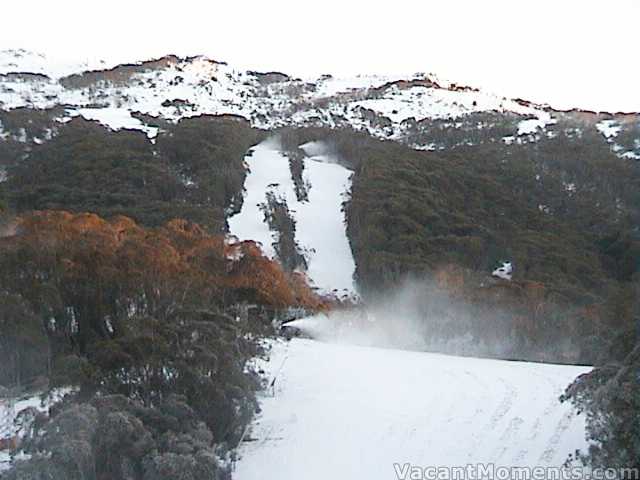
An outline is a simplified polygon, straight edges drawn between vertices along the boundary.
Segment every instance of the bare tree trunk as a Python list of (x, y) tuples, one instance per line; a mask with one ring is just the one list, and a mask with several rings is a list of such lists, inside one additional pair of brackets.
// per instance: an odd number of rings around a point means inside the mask
[[(633, 289), (632, 302), (633, 302), (632, 309), (632, 316), (635, 323), (636, 329), (636, 343), (640, 343), (640, 277), (634, 281)], [(636, 275), (640, 275), (640, 272), (636, 272)], [(640, 265), (638, 268), (640, 269)]]
[(14, 359), (14, 366), (16, 374), (16, 385), (19, 391), (20, 389), (21, 391), (21, 379), (19, 351), (17, 347), (15, 352)]

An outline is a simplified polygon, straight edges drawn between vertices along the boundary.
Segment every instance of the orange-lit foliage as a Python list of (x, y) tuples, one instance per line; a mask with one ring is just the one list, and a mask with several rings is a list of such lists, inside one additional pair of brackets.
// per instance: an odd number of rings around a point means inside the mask
[(309, 287), (303, 275), (295, 273), (287, 274), (280, 265), (264, 256), (256, 243), (252, 241), (245, 241), (238, 245), (239, 252), (238, 259), (230, 266), (227, 285), (242, 292), (247, 292), (250, 298), (257, 303), (263, 303), (280, 308), (290, 306), (297, 305), (312, 309), (322, 308), (322, 301)]
[(465, 273), (463, 268), (453, 264), (448, 264), (436, 269), (434, 276), (438, 288), (445, 290), (452, 294), (461, 293), (465, 286)]
[(338, 302), (334, 299), (328, 298), (321, 298), (312, 290), (309, 287), (306, 275), (298, 272), (293, 272), (290, 276), (290, 284), (296, 303), (302, 305), (306, 305), (313, 309), (326, 310), (344, 303), (346, 306), (346, 302)]
[(301, 277), (288, 274), (275, 262), (265, 257), (254, 243), (246, 242), (240, 245), (240, 255), (232, 256), (223, 236), (208, 234), (197, 225), (184, 220), (174, 220), (159, 228), (147, 229), (138, 225), (131, 219), (119, 216), (107, 221), (94, 214), (74, 214), (58, 211), (44, 211), (25, 215), (18, 220), (16, 235), (0, 239), (0, 274), (2, 282), (24, 296), (41, 311), (47, 311), (56, 319), (57, 331), (72, 332), (76, 327), (81, 350), (92, 338), (116, 336), (124, 320), (133, 315), (148, 315), (165, 318), (187, 305), (191, 308), (209, 308), (213, 303), (222, 308), (235, 302), (248, 301), (278, 308), (293, 306), (317, 309), (322, 303)]
[[(487, 277), (455, 264), (446, 264), (434, 271), (433, 282), (437, 294), (443, 294), (452, 305), (463, 305), (462, 311), (467, 315), (461, 315), (458, 324), (463, 326), (459, 334), (468, 333), (487, 342), (514, 345), (514, 355), (548, 361), (574, 361), (593, 362), (595, 353), (590, 349), (591, 342), (604, 333), (607, 325), (623, 324), (631, 315), (621, 307), (620, 314), (613, 316), (607, 312), (615, 309), (596, 302), (579, 305), (575, 305), (551, 286), (538, 281), (520, 280), (510, 281)], [(618, 305), (627, 305), (631, 302), (618, 296), (612, 299)]]
[(536, 316), (542, 312), (543, 312), (545, 305), (546, 291), (545, 284), (538, 282), (522, 282), (524, 299), (528, 307)]

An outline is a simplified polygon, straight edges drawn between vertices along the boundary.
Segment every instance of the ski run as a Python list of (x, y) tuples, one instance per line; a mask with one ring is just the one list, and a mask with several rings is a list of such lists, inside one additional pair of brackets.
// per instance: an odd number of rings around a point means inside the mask
[(259, 414), (241, 446), (234, 476), (238, 480), (351, 479), (388, 480), (401, 478), (393, 466), (446, 467), (487, 464), (503, 467), (561, 466), (570, 453), (586, 447), (583, 416), (577, 416), (570, 406), (559, 402), (558, 397), (574, 378), (590, 369), (586, 367), (492, 360), (330, 343), (295, 338), (289, 342), (279, 342), (273, 346), (271, 358), (264, 366), (270, 387), (263, 395)]

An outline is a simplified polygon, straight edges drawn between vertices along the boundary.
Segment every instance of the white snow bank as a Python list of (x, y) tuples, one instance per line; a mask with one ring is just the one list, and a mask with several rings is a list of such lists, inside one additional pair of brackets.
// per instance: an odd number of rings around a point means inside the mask
[[(17, 398), (0, 398), (0, 439), (11, 438), (17, 436), (22, 437), (25, 433), (21, 427), (16, 421), (22, 412), (24, 412), (28, 409), (34, 409), (40, 412), (47, 412), (51, 406), (59, 401), (66, 395), (72, 392), (73, 388), (61, 388), (52, 391), (48, 394), (44, 396), (38, 395), (16, 399)], [(10, 467), (11, 459), (10, 451), (0, 451), (0, 472)]]
[(146, 125), (138, 119), (133, 117), (130, 111), (124, 108), (106, 107), (104, 108), (84, 108), (76, 110), (68, 110), (67, 113), (72, 116), (81, 116), (87, 120), (96, 121), (109, 128), (115, 131), (123, 129), (138, 130), (146, 134), (150, 140), (156, 139), (158, 132), (158, 128)]
[[(265, 202), (267, 192), (273, 192), (285, 200), (296, 222), (296, 240), (306, 255), (308, 266), (307, 274), (314, 285), (322, 291), (349, 295), (355, 292), (353, 277), (355, 264), (346, 233), (346, 228), (342, 205), (350, 188), (350, 171), (336, 163), (335, 159), (325, 155), (317, 155), (304, 158), (304, 179), (310, 186), (308, 201), (299, 203), (296, 196), (288, 159), (279, 149), (278, 143), (272, 139), (255, 146), (245, 160), (250, 170), (245, 183), (245, 196), (241, 212), (228, 219), (230, 233), (242, 240), (253, 240), (261, 243), (266, 254), (272, 258), (276, 255), (272, 245), (276, 238), (269, 229), (259, 205)], [(313, 143), (305, 146), (309, 152), (327, 151), (324, 146)]]
[(597, 130), (608, 140), (617, 136), (620, 132), (622, 128), (615, 120), (606, 120), (599, 122), (596, 126)]
[(294, 339), (286, 344), (278, 343), (266, 368), (274, 385), (261, 401), (262, 411), (240, 448), (234, 478), (240, 480), (265, 479), (352, 479), (387, 480), (397, 478), (392, 464), (410, 462), (419, 466), (463, 466), (480, 462), (506, 466), (560, 466), (573, 450), (586, 448), (584, 418), (576, 415), (569, 405), (559, 403), (558, 397), (570, 382), (590, 368), (457, 357), (434, 354), (320, 343), (312, 340)]
[(512, 276), (513, 268), (511, 262), (504, 262), (501, 267), (495, 269), (492, 273), (493, 276), (507, 280), (511, 280)]
[(633, 151), (628, 151), (620, 155), (622, 157), (621, 158), (633, 160), (640, 160), (640, 153), (637, 153)]
[(62, 77), (77, 73), (93, 70), (98, 70), (115, 67), (118, 62), (113, 61), (109, 63), (103, 60), (91, 58), (84, 61), (72, 61), (48, 57), (43, 54), (22, 49), (15, 50), (4, 50), (0, 51), (0, 74), (11, 73), (29, 73), (45, 75), (53, 79), (58, 79)]
[(539, 129), (544, 130), (546, 126), (552, 124), (556, 123), (556, 119), (552, 119), (551, 115), (547, 112), (539, 112), (537, 118), (529, 119), (519, 122), (517, 136), (535, 134)]
[(545, 125), (538, 119), (530, 119), (521, 121), (518, 125), (518, 130), (517, 135), (523, 135), (534, 134), (538, 129), (543, 127)]

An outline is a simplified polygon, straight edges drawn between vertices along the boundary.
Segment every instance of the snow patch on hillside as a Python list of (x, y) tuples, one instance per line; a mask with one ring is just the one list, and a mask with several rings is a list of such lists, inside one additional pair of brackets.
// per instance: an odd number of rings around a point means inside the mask
[(597, 130), (608, 140), (617, 136), (623, 128), (614, 120), (605, 120), (600, 122), (596, 126)]
[(623, 126), (619, 121), (612, 119), (604, 120), (596, 124), (596, 129), (603, 135), (610, 147), (612, 152), (622, 159), (629, 160), (640, 160), (640, 139), (638, 138), (634, 139), (633, 143), (624, 145), (625, 141), (622, 141), (623, 144), (618, 143), (619, 139), (621, 133), (626, 133), (631, 126), (627, 124)]
[(241, 211), (228, 219), (230, 233), (236, 236), (241, 240), (253, 240), (260, 244), (264, 253), (271, 258), (275, 257), (275, 251), (272, 244), (276, 239), (270, 230), (260, 206), (266, 201), (266, 195), (272, 186), (278, 185), (278, 193), (284, 196), (288, 203), (292, 194), (295, 199), (289, 166), (288, 159), (278, 151), (278, 144), (272, 140), (268, 140), (251, 149), (245, 158), (248, 171), (244, 186), (244, 198)]
[(103, 60), (89, 60), (82, 62), (78, 62), (52, 58), (48, 57), (43, 54), (22, 49), (16, 49), (14, 50), (4, 50), (0, 51), (0, 74), (13, 73), (29, 73), (45, 75), (52, 79), (58, 79), (73, 74), (93, 70), (111, 68), (117, 64), (114, 62), (108, 63)]
[(631, 160), (640, 160), (640, 152), (628, 151), (626, 151), (620, 155), (621, 158)]
[[(109, 75), (98, 73), (90, 85), (72, 87), (59, 81), (61, 76), (108, 67), (104, 64), (61, 66), (40, 55), (30, 52), (14, 53), (0, 52), (0, 73), (40, 73), (50, 76), (39, 78), (5, 77), (0, 82), (0, 108), (11, 109), (22, 107), (45, 109), (61, 105), (71, 109), (103, 108), (123, 110), (117, 117), (125, 120), (127, 113), (138, 112), (172, 121), (205, 114), (234, 114), (246, 118), (256, 127), (270, 129), (291, 125), (298, 126), (318, 125), (332, 127), (351, 127), (385, 139), (401, 139), (407, 127), (404, 123), (410, 120), (457, 118), (476, 112), (490, 111), (509, 112), (531, 118), (520, 126), (520, 132), (526, 125), (527, 132), (543, 129), (550, 123), (550, 115), (543, 107), (529, 106), (488, 93), (469, 89), (456, 89), (450, 84), (430, 75), (418, 74), (406, 78), (410, 81), (429, 82), (434, 86), (415, 85), (404, 88), (390, 83), (400, 79), (383, 76), (362, 76), (343, 79), (325, 76), (312, 80), (291, 79), (286, 77), (272, 83), (264, 83), (259, 74), (237, 70), (225, 64), (202, 57), (175, 60), (149, 68), (141, 64), (125, 81), (109, 79)], [(365, 111), (377, 114), (381, 118), (372, 120)]]
[[(61, 400), (65, 396), (74, 390), (71, 388), (59, 388), (52, 391), (45, 395), (36, 395), (19, 398), (0, 398), (0, 439), (7, 439), (17, 436), (22, 438), (26, 433), (24, 429), (27, 425), (21, 425), (19, 419), (20, 415), (30, 410), (40, 412), (48, 413), (50, 407)], [(0, 451), (0, 472), (10, 467), (12, 459), (11, 458), (10, 451)], [(17, 455), (25, 459), (24, 453)]]
[(276, 343), (269, 362), (264, 365), (271, 386), (261, 400), (261, 412), (240, 448), (234, 478), (248, 480), (268, 478), (289, 479), (354, 479), (386, 480), (396, 478), (392, 464), (409, 462), (422, 467), (494, 463), (498, 466), (560, 466), (575, 449), (586, 449), (584, 417), (577, 415), (570, 405), (559, 403), (558, 396), (575, 377), (590, 370), (586, 367), (502, 361), (317, 342), (312, 340), (294, 339), (288, 343)]
[(455, 91), (439, 88), (419, 86), (403, 89), (393, 85), (379, 98), (357, 102), (355, 104), (378, 112), (387, 117), (393, 122), (401, 122), (413, 117), (417, 121), (427, 118), (437, 119), (448, 118), (456, 118), (473, 112), (494, 111), (508, 111), (525, 115), (537, 115), (543, 112), (531, 107), (522, 106), (516, 102), (485, 93), (473, 91)]
[(145, 125), (138, 119), (134, 118), (128, 110), (108, 107), (104, 108), (86, 108), (75, 110), (69, 110), (67, 113), (71, 116), (81, 116), (87, 120), (96, 121), (109, 128), (115, 131), (123, 129), (139, 130), (145, 133), (152, 142), (156, 137), (158, 133), (158, 128)]
[(547, 125), (554, 124), (557, 122), (553, 119), (552, 119), (550, 114), (546, 112), (540, 112), (538, 118), (529, 119), (519, 122), (518, 127), (518, 131), (517, 135), (531, 135), (536, 133), (540, 130), (544, 130)]

